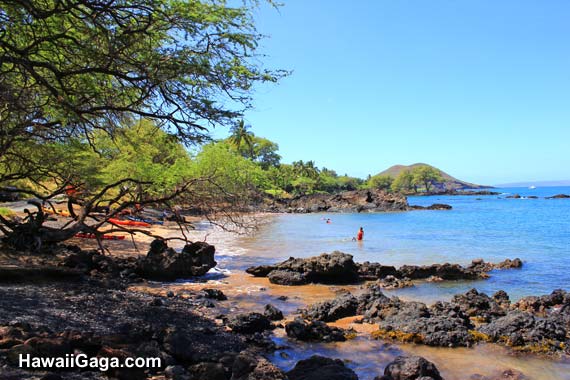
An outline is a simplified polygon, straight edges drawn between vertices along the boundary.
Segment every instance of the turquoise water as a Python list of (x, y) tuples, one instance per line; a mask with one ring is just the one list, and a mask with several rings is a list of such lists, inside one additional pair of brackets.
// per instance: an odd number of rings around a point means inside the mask
[[(400, 295), (427, 301), (447, 299), (452, 295), (475, 287), (481, 291), (492, 293), (501, 289), (507, 291), (513, 299), (528, 295), (546, 294), (557, 288), (570, 289), (570, 199), (544, 199), (544, 197), (562, 193), (570, 194), (570, 187), (546, 187), (534, 189), (523, 188), (493, 189), (504, 194), (497, 196), (447, 196), (409, 197), (409, 204), (428, 205), (434, 203), (445, 203), (454, 206), (452, 211), (416, 211), (392, 213), (358, 214), (324, 214), (280, 215), (272, 217), (262, 226), (256, 235), (239, 239), (239, 256), (229, 256), (238, 252), (221, 252), (221, 264), (231, 269), (243, 269), (248, 266), (272, 263), (291, 257), (305, 257), (338, 250), (354, 255), (355, 261), (370, 261), (391, 265), (414, 264), (418, 265), (447, 262), (469, 264), (472, 259), (479, 258), (492, 262), (518, 257), (525, 261), (522, 270), (493, 271), (490, 279), (484, 281), (429, 283), (395, 292)], [(355, 242), (351, 240), (361, 225), (365, 232), (364, 242)], [(506, 195), (515, 193), (522, 196), (537, 195), (540, 199), (505, 199)], [(332, 223), (328, 224), (322, 218), (330, 218)]]

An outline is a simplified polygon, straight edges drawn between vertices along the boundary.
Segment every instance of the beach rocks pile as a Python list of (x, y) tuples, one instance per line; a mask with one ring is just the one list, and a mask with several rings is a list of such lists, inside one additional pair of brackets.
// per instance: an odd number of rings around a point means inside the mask
[(170, 281), (182, 278), (187, 278), (197, 276), (202, 276), (217, 264), (214, 259), (215, 247), (204, 242), (196, 242), (186, 245), (180, 253), (168, 247), (166, 242), (157, 238), (152, 243), (149, 251), (146, 257), (141, 258), (137, 264), (137, 272), (140, 276), (148, 279), (157, 280)]
[(278, 265), (254, 267), (247, 269), (246, 272), (257, 277), (268, 277), (270, 281), (275, 284), (286, 285), (299, 285), (313, 282), (316, 283), (331, 283), (338, 284), (353, 283), (358, 281), (358, 268), (353, 260), (353, 256), (337, 251), (332, 253), (303, 259), (290, 258)]
[(300, 285), (311, 283), (344, 284), (357, 282), (363, 280), (382, 280), (380, 284), (388, 289), (400, 288), (413, 285), (410, 280), (428, 279), (437, 281), (446, 280), (472, 280), (488, 278), (488, 272), (494, 269), (500, 269), (519, 268), (523, 266), (521, 259), (507, 260), (496, 264), (487, 263), (481, 259), (474, 260), (469, 266), (465, 267), (458, 264), (436, 264), (425, 266), (405, 265), (397, 269), (392, 266), (387, 266), (377, 263), (365, 262), (361, 264), (355, 263), (352, 255), (336, 251), (332, 253), (303, 259), (292, 257), (282, 263), (274, 265), (266, 265), (248, 268), (246, 272), (257, 277), (268, 277), (271, 283), (282, 285)]
[(525, 298), (512, 306), (505, 291), (499, 291), (490, 297), (473, 289), (463, 294), (454, 296), (450, 302), (437, 302), (431, 306), (418, 302), (403, 301), (396, 297), (390, 298), (383, 294), (378, 285), (372, 285), (361, 295), (356, 297), (349, 293), (342, 294), (333, 300), (317, 303), (302, 311), (302, 316), (307, 319), (330, 322), (343, 317), (362, 315), (364, 322), (377, 324), (379, 329), (372, 334), (376, 338), (418, 343), (434, 346), (450, 347), (461, 346), (468, 347), (480, 342), (490, 342), (502, 344), (512, 347), (518, 351), (545, 353), (568, 352), (570, 345), (570, 295), (560, 289), (547, 296)]
[(98, 251), (94, 250), (83, 250), (75, 246), (64, 246), (67, 250), (60, 264), (61, 266), (74, 269), (95, 278), (119, 278), (131, 282), (139, 282), (143, 279), (136, 273), (137, 265), (137, 259), (133, 257), (120, 258), (103, 255)]
[(209, 308), (201, 308), (197, 302), (203, 293), (197, 291), (183, 298), (177, 296), (161, 298), (147, 294), (106, 287), (102, 281), (91, 280), (84, 282), (70, 284), (62, 282), (36, 285), (2, 285), (0, 292), (0, 377), (14, 379), (58, 378), (55, 373), (18, 368), (19, 353), (42, 357), (63, 357), (67, 354), (84, 353), (90, 357), (135, 357), (160, 358), (163, 365), (159, 368), (150, 368), (140, 371), (117, 369), (104, 374), (70, 370), (61, 373), (62, 378), (76, 378), (97, 379), (101, 378), (134, 379), (159, 378), (195, 380), (212, 380), (246, 379), (283, 380), (287, 379), (285, 374), (261, 356), (266, 346), (258, 346), (256, 340), (249, 339), (251, 331), (258, 331), (268, 326), (267, 318), (256, 315), (247, 315), (234, 324), (240, 330), (248, 333), (227, 332), (225, 327), (214, 320), (218, 312)]

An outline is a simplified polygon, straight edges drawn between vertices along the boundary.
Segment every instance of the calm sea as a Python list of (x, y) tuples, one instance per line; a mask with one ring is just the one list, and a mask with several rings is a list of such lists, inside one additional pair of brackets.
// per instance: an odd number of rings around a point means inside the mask
[[(481, 291), (492, 293), (501, 289), (507, 291), (513, 300), (528, 295), (546, 294), (557, 288), (570, 289), (570, 199), (544, 199), (544, 197), (562, 193), (570, 195), (570, 187), (545, 187), (536, 189), (522, 188), (510, 188), (492, 189), (502, 194), (498, 196), (447, 196), (409, 197), (409, 204), (426, 205), (434, 203), (445, 203), (454, 206), (451, 211), (419, 211), (365, 214), (314, 214), (273, 216), (263, 225), (255, 236), (239, 238), (237, 246), (224, 248), (220, 253), (220, 265), (230, 269), (243, 269), (247, 266), (274, 263), (289, 257), (306, 257), (336, 250), (352, 254), (356, 261), (369, 261), (392, 265), (414, 264), (419, 265), (445, 262), (467, 264), (478, 257), (491, 262), (517, 257), (525, 261), (522, 270), (493, 271), (490, 279), (482, 281), (434, 283), (397, 291), (397, 295), (430, 301), (448, 298), (452, 295), (475, 287)], [(365, 233), (363, 242), (355, 242), (351, 239), (362, 225)], [(507, 199), (506, 195), (521, 194), (522, 199)], [(326, 223), (325, 218), (330, 218), (332, 223)], [(527, 199), (533, 195), (540, 199)]]

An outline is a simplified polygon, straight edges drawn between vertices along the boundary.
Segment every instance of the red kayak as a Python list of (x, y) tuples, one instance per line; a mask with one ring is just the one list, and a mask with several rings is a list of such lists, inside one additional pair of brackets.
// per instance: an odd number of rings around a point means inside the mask
[(110, 218), (107, 222), (112, 223), (118, 225), (132, 226), (141, 227), (151, 227), (151, 224), (146, 222), (138, 221), (126, 220), (122, 220), (114, 218)]
[[(101, 239), (108, 240), (124, 240), (125, 238), (125, 236), (108, 235), (103, 235), (102, 234)], [(95, 234), (83, 233), (78, 233), (74, 236), (80, 238), (86, 238), (95, 239), (96, 237), (96, 235)]]

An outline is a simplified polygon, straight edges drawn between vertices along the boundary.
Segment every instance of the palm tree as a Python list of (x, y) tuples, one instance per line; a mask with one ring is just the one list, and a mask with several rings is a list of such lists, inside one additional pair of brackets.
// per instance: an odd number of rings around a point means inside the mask
[(243, 118), (235, 125), (230, 128), (231, 134), (228, 140), (235, 146), (238, 151), (242, 151), (239, 149), (244, 145), (249, 153), (249, 157), (252, 158), (254, 154), (253, 151), (253, 140), (254, 134), (250, 131), (251, 125), (245, 125)]

